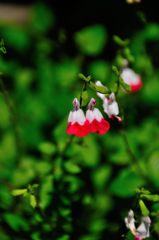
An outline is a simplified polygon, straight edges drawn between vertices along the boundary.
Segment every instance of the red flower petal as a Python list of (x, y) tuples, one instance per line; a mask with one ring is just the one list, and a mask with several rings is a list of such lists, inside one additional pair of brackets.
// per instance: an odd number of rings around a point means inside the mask
[(100, 136), (100, 134), (104, 134), (105, 133), (109, 130), (110, 126), (109, 122), (104, 119), (103, 118), (100, 122), (95, 119), (90, 123), (89, 124), (89, 132), (97, 132)]
[(83, 137), (87, 135), (88, 135), (89, 131), (88, 133), (88, 129), (87, 124), (81, 125), (80, 124), (76, 122), (77, 123), (71, 124), (73, 123), (69, 123), (66, 131), (68, 134), (73, 134), (79, 137)]
[(135, 236), (135, 240), (141, 240), (141, 238), (137, 236)]
[(102, 119), (99, 123), (98, 127), (98, 131), (97, 131), (99, 135), (104, 134), (110, 129), (110, 125), (109, 122), (104, 119)]
[(141, 78), (139, 78), (139, 80), (138, 84), (131, 84), (131, 88), (132, 92), (136, 92), (140, 90), (142, 88), (143, 84), (141, 80)]

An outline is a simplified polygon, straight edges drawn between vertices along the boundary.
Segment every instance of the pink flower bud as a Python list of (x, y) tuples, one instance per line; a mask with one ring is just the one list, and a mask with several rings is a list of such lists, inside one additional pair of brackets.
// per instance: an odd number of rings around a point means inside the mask
[(142, 80), (141, 79), (140, 75), (136, 74), (132, 69), (128, 68), (124, 68), (122, 71), (121, 76), (125, 83), (129, 85), (130, 85), (131, 89), (132, 92), (136, 92), (140, 90), (142, 88), (143, 84)]

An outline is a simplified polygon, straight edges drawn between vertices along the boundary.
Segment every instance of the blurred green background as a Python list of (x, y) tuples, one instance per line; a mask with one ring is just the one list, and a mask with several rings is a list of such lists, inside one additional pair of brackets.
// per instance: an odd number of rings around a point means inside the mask
[[(1, 87), (0, 103), (0, 240), (49, 240), (53, 239), (62, 240), (93, 240), (116, 239), (132, 239), (125, 228), (124, 218), (131, 207), (140, 215), (140, 210), (138, 206), (136, 189), (143, 187), (158, 195), (159, 179), (159, 65), (158, 59), (159, 47), (159, 27), (155, 5), (144, 3), (129, 5), (123, 0), (107, 2), (98, 1), (83, 3), (83, 1), (71, 4), (64, 1), (56, 1), (52, 3), (43, 1), (28, 2), (24, 1), (20, 8), (17, 0), (15, 7), (9, 2), (0, 3), (0, 8), (4, 10), (0, 14), (0, 36), (4, 41), (7, 53), (0, 56)], [(118, 34), (121, 38), (130, 38), (129, 50), (135, 60), (130, 66), (142, 76), (144, 86), (139, 92), (132, 94), (119, 93), (119, 104), (123, 121), (121, 125), (111, 121), (111, 129), (107, 134), (100, 136), (93, 134), (81, 139), (76, 137), (71, 140), (66, 131), (68, 114), (72, 107), (72, 99), (80, 96), (82, 83), (78, 77), (79, 72), (89, 75), (95, 80), (100, 80), (106, 85), (110, 86), (114, 79), (111, 66), (116, 63), (119, 47), (114, 43), (112, 38), (114, 34)], [(159, 234), (158, 214), (159, 204), (146, 202), (152, 217), (151, 239), (156, 239)], [(102, 110), (100, 99), (96, 105)], [(89, 97), (96, 96), (90, 89)]]

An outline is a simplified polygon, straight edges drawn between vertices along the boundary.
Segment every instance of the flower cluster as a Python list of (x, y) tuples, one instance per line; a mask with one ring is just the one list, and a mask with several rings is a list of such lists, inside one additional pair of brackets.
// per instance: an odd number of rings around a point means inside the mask
[(125, 219), (125, 223), (127, 228), (130, 229), (131, 233), (133, 234), (135, 238), (133, 239), (138, 240), (142, 240), (149, 237), (150, 236), (149, 229), (151, 224), (151, 220), (148, 216), (144, 217), (141, 218), (141, 222), (139, 226), (136, 228), (135, 224), (134, 213), (131, 209), (128, 213), (128, 215)]
[[(81, 108), (80, 109), (80, 104), (77, 98), (76, 97), (73, 101), (73, 109), (70, 113), (68, 118), (68, 122), (67, 133), (75, 135), (79, 137), (83, 137), (89, 134), (89, 133), (93, 133), (95, 132), (99, 134), (103, 134), (107, 132), (109, 130), (110, 126), (109, 121), (105, 120), (102, 114), (98, 108), (95, 108), (96, 101), (93, 97), (90, 101), (88, 105), (86, 113), (85, 114)], [(103, 102), (103, 109), (104, 111), (107, 115), (109, 119), (115, 119), (119, 122), (123, 121), (122, 120), (122, 119), (119, 115), (119, 108), (118, 104), (116, 100), (115, 93), (113, 92), (108, 95), (102, 93), (97, 91), (97, 95)], [(131, 91), (134, 92), (138, 91), (143, 86), (140, 76), (137, 74), (131, 69), (127, 67), (124, 67), (121, 73), (121, 77), (125, 83), (129, 85), (131, 87)], [(107, 91), (104, 92), (111, 92), (99, 81), (98, 81), (94, 84), (96, 88), (97, 87), (101, 87)]]
[(99, 134), (103, 134), (107, 132), (109, 130), (110, 126), (109, 122), (105, 120), (102, 114), (98, 108), (95, 108), (96, 101), (93, 97), (90, 101), (88, 105), (88, 108), (85, 115), (83, 111), (80, 107), (80, 104), (77, 98), (76, 97), (73, 101), (73, 111), (71, 111), (68, 118), (68, 122), (67, 133), (69, 134), (73, 134), (79, 137), (83, 137), (89, 134), (89, 133), (93, 133), (95, 132)]

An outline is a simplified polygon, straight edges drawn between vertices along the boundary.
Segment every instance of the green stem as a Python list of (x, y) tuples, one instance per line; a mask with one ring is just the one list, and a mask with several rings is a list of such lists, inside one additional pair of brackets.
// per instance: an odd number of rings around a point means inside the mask
[(138, 159), (134, 153), (130, 145), (127, 135), (125, 130), (122, 130), (121, 134), (124, 142), (125, 144), (126, 149), (130, 157), (131, 163), (132, 165), (135, 164), (137, 168), (138, 174), (144, 179), (146, 184), (150, 187), (152, 187), (152, 183), (151, 180), (148, 175), (146, 175), (139, 163)]
[[(87, 90), (87, 83), (88, 82), (84, 81), (83, 88), (82, 87), (82, 92)], [(82, 94), (81, 92), (80, 99), (80, 106), (82, 106)]]
[(142, 177), (146, 178), (144, 177), (146, 177), (144, 172), (143, 171), (143, 170), (140, 165), (137, 158), (134, 153), (130, 145), (127, 135), (125, 130), (122, 130), (121, 135), (125, 144), (126, 149), (128, 154), (129, 154), (132, 165), (133, 164), (135, 163), (136, 166), (139, 174), (143, 176)]

